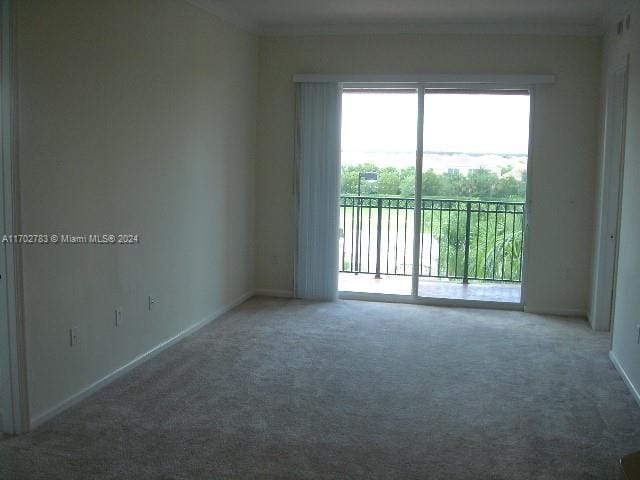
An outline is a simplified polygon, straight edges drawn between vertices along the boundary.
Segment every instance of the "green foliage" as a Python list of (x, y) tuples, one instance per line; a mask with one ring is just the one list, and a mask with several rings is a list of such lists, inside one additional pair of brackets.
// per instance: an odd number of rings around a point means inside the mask
[[(527, 178), (525, 172), (519, 180), (512, 175), (512, 167), (504, 167), (497, 173), (481, 167), (464, 175), (455, 170), (440, 174), (431, 169), (423, 172), (422, 177), (421, 249), (418, 264), (420, 275), (462, 279), (465, 271), (465, 255), (468, 250), (468, 276), (472, 279), (520, 281), (521, 276), (523, 225), (523, 210), (521, 205), (494, 203), (490, 201), (506, 201), (524, 202)], [(342, 271), (351, 271), (353, 265), (360, 264), (360, 272), (375, 268), (377, 217), (381, 215), (381, 230), (382, 274), (405, 274), (412, 271), (412, 239), (414, 202), (410, 200), (415, 196), (415, 171), (413, 167), (399, 169), (392, 167), (377, 168), (373, 163), (342, 167), (341, 195), (357, 195), (359, 174), (373, 171), (379, 174), (376, 182), (360, 181), (361, 196), (381, 196), (385, 199), (343, 197), (341, 208), (341, 237), (342, 253), (340, 267)], [(355, 263), (355, 232), (359, 225), (363, 243), (359, 252), (360, 261)], [(468, 249), (466, 227), (468, 215), (469, 219)], [(355, 221), (357, 212), (360, 212), (360, 220)], [(472, 204), (461, 200), (474, 200)]]
[[(358, 182), (360, 173), (375, 171), (375, 172), (379, 172), (380, 169), (373, 164), (367, 163), (357, 165), (355, 166), (343, 166), (341, 173), (341, 194), (358, 194)], [(387, 193), (378, 193), (377, 182), (368, 182), (363, 179), (360, 183), (361, 187), (361, 194), (364, 195), (387, 194)], [(391, 195), (395, 195), (395, 193), (389, 193)]]
[(415, 168), (405, 168), (399, 172), (400, 180), (400, 195), (404, 197), (414, 197), (415, 193)]
[[(424, 172), (422, 176), (422, 193), (423, 197), (462, 199), (493, 200), (524, 200), (526, 191), (526, 172), (519, 181), (510, 174), (512, 167), (502, 167), (500, 175), (487, 169), (482, 168), (470, 171), (466, 176), (456, 171), (439, 174), (430, 169)], [(358, 174), (373, 171), (378, 172), (378, 181), (374, 182), (361, 181), (361, 195), (374, 195), (414, 197), (415, 179), (415, 169), (412, 167), (399, 170), (394, 167), (377, 168), (374, 164), (367, 163), (353, 166), (343, 166), (341, 176), (341, 194), (358, 194)]]
[(376, 188), (376, 192), (380, 195), (400, 195), (400, 190), (401, 178), (396, 169), (392, 167), (387, 167), (382, 169), (378, 173), (378, 178)]
[[(381, 220), (381, 274), (410, 274), (413, 267), (413, 201), (397, 199), (363, 199), (360, 204), (354, 197), (343, 197), (340, 213), (340, 239), (341, 251), (339, 265), (340, 271), (351, 271), (359, 263), (361, 272), (374, 273), (376, 266), (378, 214)], [(521, 204), (486, 203), (474, 201), (469, 211), (468, 277), (475, 280), (498, 280), (521, 281), (523, 225), (523, 210)], [(466, 247), (467, 201), (427, 200), (423, 204), (419, 237), (420, 251), (418, 262), (419, 276), (435, 276), (461, 279), (464, 275)], [(358, 205), (360, 205), (360, 241), (359, 262), (355, 260)]]
[[(517, 280), (521, 279), (522, 229), (522, 214), (520, 209), (511, 206), (495, 205), (482, 205), (480, 211), (471, 212), (470, 223), (468, 273), (471, 278), (486, 279)], [(439, 241), (439, 263), (431, 267), (438, 275), (448, 277), (462, 277), (464, 273), (465, 240), (466, 232), (466, 213), (462, 205), (452, 201), (451, 205), (438, 205), (436, 209), (424, 211), (423, 234), (431, 235)], [(442, 208), (455, 208), (454, 212), (449, 215), (443, 213)], [(421, 264), (425, 263), (426, 258), (422, 257)]]

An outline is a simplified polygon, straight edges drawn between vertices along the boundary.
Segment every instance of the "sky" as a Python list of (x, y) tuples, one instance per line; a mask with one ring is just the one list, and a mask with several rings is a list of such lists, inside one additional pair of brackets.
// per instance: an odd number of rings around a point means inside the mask
[[(424, 151), (449, 152), (515, 154), (527, 154), (529, 127), (529, 95), (463, 94), (427, 94), (425, 98), (424, 135)], [(417, 110), (417, 94), (375, 93), (366, 94), (344, 92), (342, 107), (342, 152), (407, 152), (412, 159), (416, 148)], [(343, 154), (343, 163), (350, 157)]]

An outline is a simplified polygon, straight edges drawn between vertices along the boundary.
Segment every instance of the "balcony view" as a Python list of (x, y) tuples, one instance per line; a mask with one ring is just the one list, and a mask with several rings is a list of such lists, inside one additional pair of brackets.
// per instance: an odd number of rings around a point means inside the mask
[[(524, 252), (529, 124), (529, 97), (527, 92), (465, 93), (426, 90), (424, 98), (423, 153), (420, 183), (420, 200), (416, 202), (416, 165), (418, 93), (415, 89), (395, 89), (386, 91), (344, 90), (343, 97), (342, 155), (340, 200), (339, 285), (340, 291), (377, 294), (414, 295), (421, 297), (520, 303)], [(416, 287), (412, 288), (413, 276), (417, 277)]]

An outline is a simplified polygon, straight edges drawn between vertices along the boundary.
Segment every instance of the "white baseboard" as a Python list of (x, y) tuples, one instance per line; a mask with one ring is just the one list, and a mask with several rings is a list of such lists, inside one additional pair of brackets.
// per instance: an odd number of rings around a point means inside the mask
[(587, 316), (585, 311), (577, 309), (550, 308), (543, 308), (529, 307), (525, 305), (524, 310), (527, 314), (528, 313), (543, 315), (551, 315), (558, 316), (575, 317), (586, 318)]
[(262, 289), (257, 289), (252, 293), (257, 296), (264, 296), (284, 298), (293, 298), (294, 296), (293, 292), (288, 290), (284, 290)]
[(638, 404), (640, 407), (640, 390), (634, 385), (624, 369), (618, 360), (613, 351), (610, 351), (609, 354), (610, 359), (616, 369)]
[(138, 366), (211, 322), (237, 306), (243, 303), (253, 296), (253, 292), (246, 292), (234, 301), (220, 308), (212, 314), (178, 333), (178, 334), (166, 340), (120, 367), (78, 392), (68, 397), (51, 408), (31, 419), (30, 424), (31, 429), (36, 428), (68, 408), (83, 400), (104, 387), (132, 369)]
[(589, 320), (589, 325), (591, 326), (594, 331), (601, 332), (611, 332), (611, 325), (608, 324), (604, 325), (595, 321), (588, 317), (587, 318), (588, 322)]

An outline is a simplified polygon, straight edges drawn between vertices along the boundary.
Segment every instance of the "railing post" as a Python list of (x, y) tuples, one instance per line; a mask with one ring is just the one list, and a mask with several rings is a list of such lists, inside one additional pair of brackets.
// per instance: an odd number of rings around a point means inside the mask
[(355, 252), (354, 265), (353, 269), (356, 275), (360, 269), (360, 224), (360, 217), (361, 199), (359, 193), (357, 198), (356, 217), (356, 231)]
[(382, 200), (380, 197), (377, 202), (377, 227), (376, 250), (376, 267), (375, 278), (380, 280), (381, 262), (381, 242), (382, 220)]
[(471, 212), (471, 202), (466, 202), (466, 219), (465, 242), (464, 261), (463, 284), (468, 284), (469, 280), (468, 277), (469, 271), (469, 254), (470, 246)]

